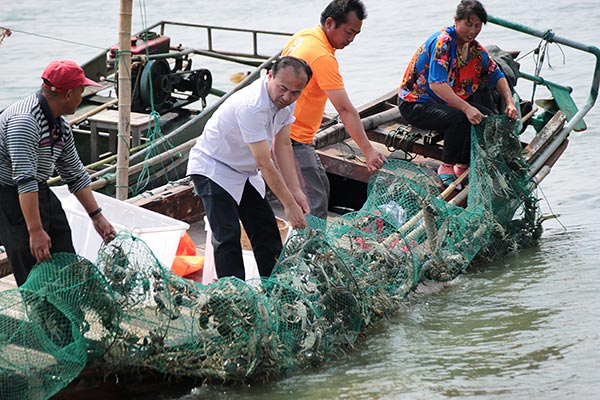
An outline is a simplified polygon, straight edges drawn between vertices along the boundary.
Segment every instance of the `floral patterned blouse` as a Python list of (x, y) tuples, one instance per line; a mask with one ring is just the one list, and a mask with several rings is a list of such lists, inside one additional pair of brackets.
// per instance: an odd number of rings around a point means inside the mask
[(489, 88), (494, 88), (498, 80), (505, 76), (500, 69), (480, 43), (474, 40), (469, 44), (467, 60), (460, 60), (457, 54), (455, 26), (445, 28), (429, 37), (424, 44), (419, 47), (408, 65), (399, 90), (399, 97), (405, 101), (412, 102), (436, 102), (446, 104), (443, 100), (434, 94), (429, 85), (430, 82), (446, 82), (460, 98), (465, 99), (472, 95), (480, 86), (487, 84)]

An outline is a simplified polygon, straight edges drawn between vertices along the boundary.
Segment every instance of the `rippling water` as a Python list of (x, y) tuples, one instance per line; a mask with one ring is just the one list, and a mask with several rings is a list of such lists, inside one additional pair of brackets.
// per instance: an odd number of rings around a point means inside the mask
[[(399, 314), (373, 328), (351, 353), (320, 368), (301, 371), (270, 384), (241, 387), (208, 387), (173, 389), (151, 397), (155, 399), (238, 399), (269, 398), (322, 399), (327, 398), (368, 399), (382, 398), (422, 399), (465, 398), (488, 399), (596, 399), (600, 390), (600, 271), (598, 267), (600, 234), (600, 195), (596, 184), (600, 179), (596, 149), (600, 148), (600, 114), (598, 106), (587, 116), (588, 131), (572, 134), (570, 146), (542, 185), (542, 212), (560, 214), (559, 219), (547, 221), (540, 245), (490, 265), (476, 267), (449, 284), (423, 287)], [(413, 50), (430, 33), (451, 22), (457, 1), (435, 0), (413, 1), (381, 0), (367, 2), (369, 15), (356, 42), (338, 54), (349, 93), (355, 104), (362, 104), (396, 87)], [(146, 19), (150, 24), (161, 19), (292, 32), (316, 24), (321, 10), (328, 1), (266, 0), (234, 0), (223, 2), (145, 1)], [(105, 47), (117, 41), (118, 1), (112, 0), (90, 9), (88, 2), (32, 0), (22, 4), (3, 5), (0, 26)], [(0, 109), (38, 88), (40, 72), (51, 59), (70, 58), (83, 63), (98, 50), (15, 32), (0, 48)], [(566, 2), (555, 0), (532, 4), (516, 0), (483, 1), (490, 14), (543, 30), (552, 29), (556, 34), (591, 45), (600, 46), (600, 8), (595, 0)], [(562, 51), (554, 45), (550, 51), (551, 79), (572, 86), (577, 102), (588, 98), (594, 58), (563, 48), (567, 64), (563, 65)], [(479, 38), (485, 44), (495, 43), (506, 49), (532, 50), (539, 41), (487, 24)], [(140, 2), (134, 4), (134, 30), (141, 30)], [(520, 62), (531, 66), (530, 56)]]

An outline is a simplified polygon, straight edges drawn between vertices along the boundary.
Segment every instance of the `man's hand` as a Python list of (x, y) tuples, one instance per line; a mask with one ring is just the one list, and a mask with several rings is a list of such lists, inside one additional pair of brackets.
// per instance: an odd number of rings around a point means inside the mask
[(307, 197), (306, 196), (304, 192), (299, 188), (296, 191), (292, 192), (294, 199), (301, 209), (305, 214), (309, 214), (310, 212), (310, 208)]
[(106, 244), (113, 240), (116, 236), (116, 232), (114, 228), (106, 218), (101, 214), (93, 217), (92, 220), (94, 227), (97, 232), (101, 237)]
[(302, 229), (306, 228), (306, 220), (303, 211), (297, 203), (295, 203), (289, 207), (285, 207), (285, 212), (287, 221), (291, 224), (292, 228), (297, 229)]
[(371, 145), (365, 154), (367, 167), (369, 172), (374, 173), (378, 171), (384, 164), (387, 158), (372, 146)]
[(50, 250), (51, 246), (51, 240), (48, 234), (44, 231), (45, 230), (41, 228), (29, 232), (30, 242), (30, 250), (32, 254), (36, 259), (37, 262), (41, 262), (46, 260), (50, 258), (51, 256)]

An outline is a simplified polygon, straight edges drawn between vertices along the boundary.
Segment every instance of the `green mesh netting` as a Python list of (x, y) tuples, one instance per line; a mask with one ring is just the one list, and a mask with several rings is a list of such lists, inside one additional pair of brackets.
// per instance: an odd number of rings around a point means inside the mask
[(191, 376), (220, 381), (237, 382), (271, 379), (298, 367), (317, 365), (346, 352), (373, 323), (395, 311), (420, 281), (453, 279), (475, 261), (493, 259), (535, 241), (539, 232), (533, 187), (513, 124), (502, 117), (488, 117), (486, 125), (472, 130), (472, 158), (468, 202), (465, 208), (443, 199), (431, 178), (417, 166), (405, 161), (388, 161), (384, 169), (370, 180), (368, 199), (362, 209), (326, 223), (310, 217), (307, 230), (295, 231), (286, 243), (271, 278), (247, 283), (232, 277), (205, 286), (179, 277), (161, 265), (143, 242), (125, 233), (101, 249), (96, 265), (72, 254), (60, 254), (36, 266), (24, 287), (0, 294), (0, 398), (5, 399), (38, 399), (50, 397), (75, 378), (90, 363), (102, 363), (104, 371), (129, 371), (147, 368), (179, 376)]

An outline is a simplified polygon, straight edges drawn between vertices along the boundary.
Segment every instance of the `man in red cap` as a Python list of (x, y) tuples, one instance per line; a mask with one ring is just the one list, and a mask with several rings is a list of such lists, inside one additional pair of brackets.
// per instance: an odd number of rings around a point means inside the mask
[(76, 151), (72, 130), (63, 115), (73, 114), (81, 102), (84, 86), (101, 86), (85, 76), (84, 71), (73, 61), (55, 61), (50, 63), (42, 73), (43, 84), (39, 91), (10, 106), (0, 114), (0, 239), (6, 250), (17, 284), (22, 286), (34, 264), (49, 259), (52, 253), (63, 252), (75, 252), (72, 241), (70, 228), (60, 202), (46, 183), (56, 170), (88, 213), (98, 234), (107, 242), (114, 238), (115, 230), (102, 214), (90, 188), (91, 180)]

